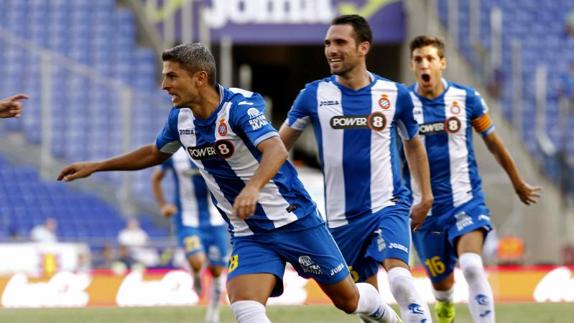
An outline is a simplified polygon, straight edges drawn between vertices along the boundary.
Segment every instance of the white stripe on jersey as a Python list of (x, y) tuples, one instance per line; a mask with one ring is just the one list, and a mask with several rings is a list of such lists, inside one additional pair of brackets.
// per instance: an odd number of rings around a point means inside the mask
[[(202, 162), (196, 159), (195, 163), (198, 167), (210, 191), (217, 201), (217, 207), (224, 211), (227, 214), (231, 214), (232, 210), (232, 205), (224, 196), (215, 180), (205, 169)], [(195, 128), (193, 124), (194, 117), (191, 109), (181, 109), (178, 116), (178, 130), (185, 129)], [(246, 223), (246, 222), (236, 217), (232, 219), (230, 216), (230, 221), (234, 227), (235, 233), (238, 236), (244, 236), (253, 234)], [(186, 136), (184, 137), (180, 137), (185, 147), (192, 147), (196, 146), (196, 136)]]
[[(371, 168), (370, 190), (371, 208), (372, 212), (377, 212), (385, 207), (396, 204), (392, 202), (394, 185), (392, 185), (393, 181), (393, 175), (391, 166), (391, 156), (390, 152), (391, 138), (391, 125), (396, 112), (397, 100), (397, 87), (395, 83), (379, 80), (373, 86), (371, 90), (372, 105), (371, 106), (371, 112), (384, 113), (387, 123), (385, 127), (382, 131), (371, 131), (371, 146), (370, 150)], [(387, 110), (383, 111), (379, 104), (382, 93), (386, 94), (388, 99), (391, 103), (391, 107)]]
[[(332, 117), (344, 115), (342, 105), (342, 95), (340, 90), (336, 85), (331, 82), (320, 82), (317, 89), (317, 112), (321, 129), (323, 161), (323, 169), (326, 189), (326, 211), (329, 228), (336, 228), (348, 224), (345, 214), (346, 201), (345, 200), (345, 185), (343, 169), (343, 145), (344, 131), (332, 131), (330, 121)], [(339, 104), (320, 106), (321, 101), (335, 101)]]
[[(453, 206), (456, 207), (465, 203), (471, 200), (473, 196), (469, 170), (467, 140), (466, 131), (468, 118), (466, 108), (466, 91), (451, 86), (444, 95), (445, 107), (445, 114), (447, 123), (450, 117), (455, 117), (459, 119), (462, 127), (454, 134), (448, 136), (448, 146), (449, 150), (451, 182), (453, 201)], [(455, 100), (460, 107), (458, 114), (454, 114), (451, 109)]]
[[(193, 176), (200, 176), (198, 169), (191, 166), (191, 161), (189, 156), (186, 152), (184, 148), (180, 148), (172, 157), (174, 170), (178, 179), (179, 197), (179, 202), (181, 206), (181, 216), (182, 224), (186, 226), (195, 227), (199, 227), (199, 211), (195, 187), (193, 183)], [(219, 226), (225, 224), (224, 220), (219, 213), (214, 207), (210, 198), (206, 196), (209, 207), (209, 224), (213, 226)]]
[(174, 168), (178, 181), (179, 196), (181, 208), (180, 212), (181, 216), (182, 224), (186, 226), (195, 227), (199, 227), (198, 206), (196, 202), (195, 189), (193, 183), (191, 171), (193, 170), (190, 163), (189, 157), (183, 148), (177, 151), (172, 157)]
[[(293, 222), (298, 219), (295, 213), (287, 213), (286, 209), (290, 206), (288, 201), (283, 198), (274, 182), (272, 180), (263, 186), (259, 193), (259, 201), (265, 201), (268, 203), (260, 203), (268, 219), (271, 220), (275, 227), (280, 227)], [(245, 143), (241, 140), (237, 140), (233, 142), (235, 149), (233, 157), (226, 160), (237, 176), (246, 184), (257, 170), (259, 166), (258, 160), (254, 157)], [(228, 121), (232, 103), (228, 102), (222, 108), (217, 115), (216, 125), (219, 125), (223, 120)], [(229, 126), (227, 132), (223, 137), (217, 130), (215, 134), (216, 140), (227, 139), (230, 137), (236, 137), (236, 135)]]
[[(424, 123), (424, 118), (423, 105), (420, 99), (415, 94), (411, 92), (410, 95), (414, 105), (413, 112), (414, 117), (418, 124), (420, 125)], [(419, 203), (421, 200), (421, 192), (414, 178), (414, 176), (410, 176), (411, 188), (412, 193), (413, 197), (413, 205)], [(425, 144), (425, 136), (419, 136), (424, 148)], [(432, 207), (429, 211), (428, 215), (432, 215)]]

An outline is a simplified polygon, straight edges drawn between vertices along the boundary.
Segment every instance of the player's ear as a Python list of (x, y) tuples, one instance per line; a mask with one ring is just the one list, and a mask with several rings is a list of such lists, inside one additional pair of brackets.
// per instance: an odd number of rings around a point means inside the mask
[(446, 58), (447, 57), (442, 57), (440, 60), (441, 69), (442, 71), (446, 70), (447, 65)]
[(208, 75), (206, 71), (200, 71), (196, 73), (197, 77), (198, 86), (199, 85), (204, 85), (208, 83)]
[(371, 45), (370, 42), (366, 41), (364, 41), (359, 44), (359, 53), (364, 56), (366, 56), (370, 50)]

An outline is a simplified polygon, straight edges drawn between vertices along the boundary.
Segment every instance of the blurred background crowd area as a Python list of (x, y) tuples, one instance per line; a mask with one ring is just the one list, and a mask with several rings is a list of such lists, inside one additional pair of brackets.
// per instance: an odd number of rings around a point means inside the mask
[[(0, 98), (24, 91), (30, 95), (21, 118), (0, 121), (0, 242), (31, 242), (36, 226), (51, 227), (59, 242), (86, 244), (91, 268), (110, 267), (118, 261), (129, 267), (136, 263), (145, 266), (180, 266), (169, 221), (160, 217), (151, 192), (151, 169), (131, 173), (109, 172), (70, 185), (54, 181), (59, 168), (68, 162), (106, 158), (152, 142), (166, 120), (170, 99), (160, 88), (161, 51), (178, 43), (199, 41), (211, 47), (218, 62), (218, 81), (223, 85), (240, 87), (264, 94), (268, 104), (268, 116), (278, 128), (299, 90), (308, 82), (329, 75), (323, 55), (323, 37), (331, 19), (339, 14), (358, 13), (369, 19), (374, 33), (374, 46), (368, 60), (369, 70), (390, 79), (410, 84), (408, 41), (418, 34), (436, 34), (447, 40), (448, 79), (475, 86), (486, 99), (498, 129), (528, 181), (545, 187), (542, 203), (528, 209), (520, 204), (501, 170), (480, 141), (476, 141), (479, 162), (498, 237), (490, 251), (490, 263), (537, 264), (574, 264), (574, 142), (571, 138), (574, 119), (574, 3), (570, 0), (535, 1), (489, 0), (175, 0), (0, 0)], [(299, 141), (291, 157), (306, 168), (304, 178), (318, 200), (323, 200), (314, 140), (309, 137)], [(133, 246), (120, 242), (120, 233), (135, 218), (147, 237), (144, 245)]]

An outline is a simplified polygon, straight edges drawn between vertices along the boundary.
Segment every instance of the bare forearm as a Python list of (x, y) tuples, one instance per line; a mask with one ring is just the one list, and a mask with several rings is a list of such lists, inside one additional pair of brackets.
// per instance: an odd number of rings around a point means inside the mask
[(494, 156), (497, 161), (507, 174), (512, 183), (515, 188), (523, 181), (518, 171), (518, 169), (512, 157), (496, 133), (493, 133), (483, 138), (489, 150)]
[(423, 144), (419, 139), (413, 139), (413, 140), (405, 142), (405, 155), (408, 163), (409, 169), (414, 177), (415, 181), (421, 192), (422, 201), (432, 203), (433, 197), (430, 181), (430, 173), (427, 154)]
[(286, 160), (288, 156), (287, 150), (278, 138), (272, 138), (261, 143), (259, 148), (262, 152), (262, 156), (259, 167), (248, 184), (258, 190), (262, 188), (267, 183), (272, 179)]
[(154, 195), (154, 197), (156, 201), (160, 207), (164, 205), (166, 203), (161, 184), (161, 182), (164, 176), (162, 171), (158, 171), (153, 174), (152, 179), (152, 188)]
[(289, 127), (285, 122), (281, 127), (279, 133), (280, 137), (283, 142), (283, 143), (288, 151), (291, 150), (296, 141), (299, 137), (301, 133), (302, 132)]
[(169, 158), (169, 155), (159, 152), (153, 144), (151, 145), (143, 146), (129, 153), (105, 160), (98, 163), (97, 171), (134, 170), (138, 170), (157, 165)]

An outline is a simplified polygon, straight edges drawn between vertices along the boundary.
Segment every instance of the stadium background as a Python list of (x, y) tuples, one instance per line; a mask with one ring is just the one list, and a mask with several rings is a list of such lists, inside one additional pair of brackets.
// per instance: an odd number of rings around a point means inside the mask
[[(169, 107), (169, 97), (159, 89), (161, 50), (180, 42), (199, 41), (210, 45), (218, 61), (219, 81), (226, 86), (237, 86), (262, 93), (269, 102), (269, 118), (279, 127), (293, 99), (305, 83), (329, 74), (323, 55), (322, 40), (330, 19), (340, 13), (358, 13), (368, 17), (375, 35), (375, 45), (368, 59), (371, 72), (406, 83), (414, 81), (408, 69), (408, 40), (419, 34), (438, 34), (447, 41), (448, 78), (475, 86), (485, 96), (498, 129), (528, 182), (544, 186), (544, 197), (538, 205), (526, 208), (517, 200), (505, 175), (477, 137), (475, 142), (488, 201), (500, 240), (511, 242), (498, 260), (496, 254), (488, 260), (492, 266), (504, 262), (527, 267), (515, 267), (518, 275), (530, 273), (535, 281), (557, 266), (574, 265), (574, 142), (570, 137), (574, 123), (574, 2), (568, 0), (535, 1), (487, 0), (167, 0), (0, 0), (0, 98), (23, 91), (31, 95), (21, 119), (2, 120), (0, 124), (0, 217), (0, 248), (0, 290), (4, 290), (17, 271), (28, 275), (26, 279), (49, 280), (56, 273), (71, 270), (95, 275), (99, 279), (116, 275), (98, 268), (103, 247), (117, 248), (116, 236), (128, 217), (137, 217), (151, 238), (150, 247), (161, 256), (150, 267), (171, 267), (174, 242), (170, 237), (168, 221), (161, 219), (151, 196), (150, 171), (99, 174), (70, 185), (53, 181), (62, 165), (73, 161), (105, 158), (151, 142), (163, 124)], [(321, 200), (315, 143), (309, 135), (298, 144), (292, 156), (302, 166), (308, 184)], [(50, 247), (26, 243), (30, 229), (48, 217), (56, 217), (61, 245)], [(556, 295), (556, 301), (574, 301), (574, 294)], [(556, 281), (572, 284), (569, 270)], [(501, 276), (496, 266), (491, 268), (491, 279)], [(4, 307), (20, 307), (12, 303), (3, 301)], [(68, 260), (67, 246), (76, 257)]]

